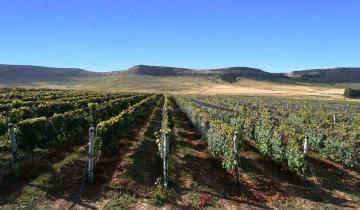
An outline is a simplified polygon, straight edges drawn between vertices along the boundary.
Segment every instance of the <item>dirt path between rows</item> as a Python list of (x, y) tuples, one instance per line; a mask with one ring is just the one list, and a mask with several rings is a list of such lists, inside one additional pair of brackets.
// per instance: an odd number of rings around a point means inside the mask
[(127, 207), (134, 205), (135, 200), (141, 201), (141, 199), (150, 199), (151, 191), (157, 177), (159, 177), (161, 172), (161, 163), (157, 153), (157, 146), (155, 142), (154, 132), (160, 130), (161, 120), (161, 110), (157, 106), (151, 113), (147, 121), (143, 123), (139, 123), (139, 127), (134, 129), (127, 138), (119, 139), (121, 143), (121, 148), (116, 155), (101, 162), (96, 169), (95, 183), (91, 185), (87, 185), (81, 198), (76, 202), (71, 202), (64, 200), (57, 200), (54, 204), (53, 209), (107, 209)]
[(207, 145), (205, 141), (201, 139), (201, 136), (183, 112), (176, 106), (174, 110), (174, 119), (175, 123), (174, 130), (174, 141), (170, 163), (170, 177), (171, 183), (177, 194), (176, 202), (168, 205), (167, 209), (200, 209), (204, 208), (211, 209), (257, 209), (268, 208), (264, 203), (248, 203), (244, 184), (235, 184), (234, 180), (232, 175), (228, 173), (222, 168), (221, 161), (212, 157), (207, 150)]

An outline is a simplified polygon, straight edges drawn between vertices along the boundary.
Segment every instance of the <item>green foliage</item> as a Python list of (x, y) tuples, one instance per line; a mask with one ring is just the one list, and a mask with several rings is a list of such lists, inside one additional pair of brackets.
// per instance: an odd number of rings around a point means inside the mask
[(8, 125), (7, 127), (7, 123), (5, 117), (4, 118), (1, 114), (0, 116), (0, 136), (6, 133)]
[[(77, 94), (77, 92), (67, 91), (69, 92), (61, 92), (66, 96), (63, 101), (46, 102), (34, 107), (26, 107), (12, 108), (9, 112), (5, 112), (5, 117), (0, 116), (0, 135), (5, 133), (7, 129), (6, 121), (6, 117), (13, 122), (17, 122), (16, 135), (17, 142), (21, 151), (25, 153), (32, 153), (36, 149), (46, 149), (51, 148), (81, 140), (87, 134), (88, 130), (95, 118), (100, 120), (109, 118), (114, 115), (118, 114), (129, 106), (138, 102), (148, 96), (141, 94), (132, 97), (128, 94), (118, 94), (90, 93), (79, 93), (79, 96), (74, 95), (72, 99), (81, 99), (69, 103), (72, 94)], [(101, 102), (101, 105), (92, 106), (90, 102)], [(18, 101), (32, 99), (34, 97), (27, 96)], [(90, 110), (85, 108), (89, 104), (91, 105)], [(41, 93), (35, 91), (34, 95), (40, 95)], [(42, 116), (40, 117), (30, 118), (33, 116)], [(71, 109), (70, 112), (65, 110)], [(77, 107), (80, 109), (72, 109)], [(89, 111), (93, 108), (93, 112)], [(35, 103), (35, 101), (29, 101)], [(15, 104), (21, 103), (17, 102)]]
[(111, 197), (110, 201), (108, 201), (104, 207), (104, 210), (114, 210), (125, 209), (129, 209), (131, 204), (135, 202), (136, 200), (136, 198), (132, 195), (126, 194), (122, 194), (120, 195), (116, 195)]
[(96, 131), (96, 145), (97, 151), (101, 153), (101, 155), (106, 156), (113, 154), (113, 152), (117, 150), (119, 145), (117, 140), (121, 137), (125, 136), (129, 131), (134, 124), (142, 120), (149, 114), (149, 110), (153, 108), (157, 100), (159, 99), (160, 95), (155, 95), (150, 97), (149, 97), (121, 112), (120, 114), (105, 121), (100, 122), (97, 126)]
[(211, 153), (215, 156), (221, 156), (223, 159), (223, 166), (226, 170), (231, 171), (235, 169), (236, 165), (236, 160), (234, 159), (233, 152), (233, 140), (234, 134), (236, 131), (236, 129), (219, 120), (211, 121), (206, 137), (208, 144), (208, 148)]
[(171, 190), (166, 188), (160, 184), (157, 184), (153, 192), (151, 197), (152, 203), (155, 207), (156, 206), (160, 207), (167, 203), (169, 203), (175, 199), (175, 191)]
[(236, 127), (232, 126), (228, 123), (224, 122), (223, 120), (219, 120), (210, 112), (195, 105), (185, 98), (177, 97), (177, 101), (179, 105), (189, 118), (202, 134), (203, 138), (207, 141), (208, 145), (208, 149), (213, 156), (221, 157), (223, 166), (228, 172), (234, 170), (237, 164), (236, 159), (233, 154), (233, 140), (234, 134), (237, 130), (240, 134), (238, 138), (239, 138), (239, 146), (238, 150), (241, 151), (243, 147), (241, 130)]
[(16, 136), (19, 147), (19, 149), (25, 152), (30, 153), (36, 148), (45, 149), (54, 146), (63, 144), (68, 141), (71, 141), (75, 139), (85, 135), (87, 130), (89, 126), (89, 119), (87, 113), (82, 110), (74, 110), (76, 111), (67, 112), (63, 114), (55, 114), (53, 117), (49, 118), (42, 117), (38, 118), (33, 118), (21, 121), (17, 125), (16, 132)]
[(45, 116), (40, 118), (34, 118), (26, 120), (23, 121), (17, 124), (16, 135), (18, 145), (19, 149), (25, 152), (31, 153), (36, 148), (45, 148), (50, 146), (50, 141), (49, 141), (53, 136), (53, 131), (51, 128), (50, 123), (46, 120)]
[[(100, 117), (103, 119), (108, 118), (113, 114), (117, 114), (116, 109), (125, 109), (121, 106), (127, 106), (130, 104), (136, 103), (147, 95), (140, 95), (132, 96), (128, 94), (117, 94), (109, 95), (101, 93), (102, 94), (97, 94), (93, 93), (89, 95), (90, 94), (85, 93), (78, 96), (74, 93), (70, 91), (67, 92), (62, 94), (69, 94), (60, 100), (48, 101), (50, 97), (46, 97), (43, 101), (40, 96), (36, 97), (28, 97), (15, 100), (18, 102), (12, 102), (8, 104), (0, 104), (0, 110), (2, 106), (7, 107), (8, 111), (3, 112), (3, 117), (7, 119), (7, 121), (12, 123), (16, 123), (22, 120), (33, 118), (42, 117), (51, 117), (56, 114), (67, 112), (78, 109), (87, 109), (88, 105), (91, 105), (97, 103), (103, 104), (97, 108), (108, 109), (106, 110), (100, 110), (96, 113), (100, 113)], [(0, 135), (4, 135), (5, 131), (0, 129)], [(123, 99), (123, 105), (119, 104)], [(51, 96), (50, 99), (54, 97), (56, 96)]]
[(360, 152), (360, 128), (359, 124), (360, 114), (358, 111), (358, 103), (353, 102), (306, 100), (300, 100), (269, 97), (234, 97), (230, 96), (204, 97), (189, 97), (186, 99), (194, 104), (197, 108), (206, 110), (212, 117), (223, 121), (242, 130), (247, 138), (253, 140), (256, 146), (262, 154), (283, 165), (293, 171), (299, 171), (305, 164), (305, 158), (303, 154), (303, 142), (306, 137), (309, 141), (309, 148), (323, 156), (344, 164), (350, 167), (359, 162)]
[(260, 111), (260, 119), (257, 123), (255, 128), (255, 140), (257, 141), (257, 145), (259, 149), (259, 150), (263, 155), (271, 157), (273, 153), (272, 150), (272, 141), (274, 129), (275, 125), (278, 123), (271, 115), (270, 111), (268, 109), (264, 109)]
[(88, 104), (90, 111), (91, 120), (93, 124), (94, 125), (115, 115), (119, 114), (119, 110), (124, 110), (128, 108), (128, 107), (137, 103), (147, 97), (146, 95), (136, 95), (129, 97), (116, 99), (114, 100), (110, 100), (109, 102), (105, 103), (97, 104), (99, 103), (90, 103)]

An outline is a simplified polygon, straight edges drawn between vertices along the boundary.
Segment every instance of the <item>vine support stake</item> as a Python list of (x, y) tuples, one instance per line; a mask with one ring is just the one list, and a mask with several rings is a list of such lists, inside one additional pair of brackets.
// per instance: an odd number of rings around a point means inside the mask
[(89, 183), (93, 183), (94, 170), (95, 152), (95, 129), (94, 127), (90, 127), (89, 130), (89, 151), (88, 156), (89, 154), (88, 169), (88, 181)]
[(239, 142), (238, 136), (239, 134), (237, 131), (234, 133), (233, 140), (233, 151), (235, 163), (236, 171), (236, 183), (240, 183), (240, 167), (239, 169), (240, 165), (239, 163), (240, 161), (238, 148)]
[(11, 143), (12, 161), (12, 165), (15, 177), (16, 178), (20, 177), (19, 176), (19, 166), (18, 151), (16, 139), (15, 132), (15, 125), (11, 123), (11, 124), (7, 125), (9, 126), (9, 135)]
[(309, 137), (305, 136), (304, 141), (304, 146), (303, 150), (305, 162), (303, 167), (302, 170), (303, 176), (305, 176), (306, 164), (307, 166), (306, 162), (307, 164), (307, 160), (308, 144), (308, 138)]
[(169, 142), (168, 133), (164, 132), (162, 135), (163, 139), (163, 170), (164, 186), (167, 187), (168, 185), (168, 169), (169, 163), (168, 165), (169, 157)]

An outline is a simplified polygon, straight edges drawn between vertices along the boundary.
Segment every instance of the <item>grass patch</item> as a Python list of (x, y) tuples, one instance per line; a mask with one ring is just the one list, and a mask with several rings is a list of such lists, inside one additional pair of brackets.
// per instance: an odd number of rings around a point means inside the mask
[(242, 158), (241, 161), (241, 165), (243, 172), (247, 173), (250, 177), (255, 178), (257, 178), (263, 176), (264, 173), (263, 170), (257, 167), (256, 167), (252, 164)]
[(7, 167), (11, 165), (11, 160), (12, 156), (10, 152), (11, 151), (6, 151), (8, 152), (0, 152), (0, 168), (2, 168)]
[(192, 154), (193, 150), (193, 149), (188, 146), (186, 146), (182, 148), (183, 152), (182, 150), (183, 156), (184, 157)]
[[(52, 167), (55, 171), (59, 171), (63, 168), (74, 165), (76, 161), (77, 161), (83, 157), (84, 156), (78, 153), (74, 153), (67, 156), (60, 162), (53, 164)], [(85, 150), (85, 148), (84, 148), (80, 150)], [(83, 151), (79, 151), (77, 152), (81, 152)]]
[(322, 203), (316, 203), (318, 204), (313, 207), (316, 209), (331, 210), (338, 210), (339, 208), (330, 204)]
[(302, 204), (302, 202), (297, 200), (294, 198), (288, 198), (284, 199), (279, 199), (273, 200), (271, 204), (276, 208), (274, 209), (279, 209), (296, 210), (301, 210), (305, 209)]
[(158, 184), (155, 188), (152, 195), (151, 201), (152, 205), (159, 207), (160, 207), (166, 204), (167, 203), (169, 203), (175, 199), (176, 195), (174, 190), (165, 188), (160, 184)]
[[(64, 186), (67, 186), (66, 181), (66, 174), (61, 174), (61, 180), (58, 175), (68, 167), (73, 165), (77, 162), (86, 159), (86, 147), (81, 147), (74, 152), (68, 155), (61, 161), (52, 165), (49, 169), (50, 171), (42, 174), (38, 176), (30, 183), (21, 190), (20, 194), (12, 195), (11, 194), (7, 200), (14, 200), (11, 204), (4, 206), (8, 209), (47, 209), (51, 209), (51, 204), (54, 196), (58, 195), (59, 193), (63, 193)], [(83, 166), (81, 164), (81, 169)]]
[(340, 197), (344, 197), (356, 203), (360, 203), (360, 194), (355, 192), (346, 192), (338, 190), (333, 190), (332, 193)]
[(131, 204), (135, 202), (136, 202), (136, 198), (132, 195), (126, 194), (122, 194), (124, 195), (118, 195), (114, 197), (110, 200), (108, 201), (104, 207), (104, 210), (110, 210), (125, 209), (129, 209)]

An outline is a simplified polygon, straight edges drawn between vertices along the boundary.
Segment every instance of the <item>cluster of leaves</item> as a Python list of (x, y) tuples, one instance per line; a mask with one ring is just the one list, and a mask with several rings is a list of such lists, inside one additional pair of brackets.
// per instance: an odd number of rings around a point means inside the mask
[(303, 140), (308, 137), (310, 149), (318, 153), (323, 156), (342, 163), (347, 166), (353, 166), (358, 161), (359, 153), (360, 136), (359, 121), (360, 116), (357, 110), (358, 105), (351, 103), (347, 104), (330, 102), (323, 102), (303, 101), (275, 98), (271, 100), (268, 98), (224, 97), (197, 97), (202, 103), (193, 102), (209, 111), (219, 119), (225, 120), (234, 126), (241, 128), (248, 138), (254, 140), (260, 152), (277, 162), (283, 164), (291, 170), (296, 171), (300, 170), (305, 164), (305, 158), (303, 152)]
[(44, 117), (27, 119), (17, 123), (16, 136), (18, 145), (20, 150), (26, 153), (32, 153), (36, 148), (45, 149), (54, 147), (58, 145), (63, 144), (68, 141), (73, 141), (73, 140), (85, 135), (90, 123), (90, 119), (88, 113), (81, 109), (73, 111), (67, 112), (63, 114), (56, 114), (52, 117), (48, 118)]
[(100, 122), (97, 126), (96, 131), (96, 148), (97, 152), (101, 154), (101, 156), (110, 155), (117, 150), (119, 146), (118, 142), (119, 138), (127, 135), (134, 124), (139, 122), (145, 118), (149, 114), (149, 110), (152, 109), (161, 96), (162, 95), (153, 95), (145, 99), (123, 111), (118, 115), (111, 118), (105, 121)]
[(173, 189), (169, 189), (165, 187), (161, 184), (159, 178), (155, 184), (155, 188), (152, 194), (151, 199), (152, 197), (152, 204), (155, 206), (160, 207), (167, 203), (174, 201), (176, 194), (174, 190)]
[[(194, 125), (195, 125), (202, 135), (203, 138), (207, 141), (208, 145), (208, 149), (211, 154), (216, 157), (220, 157), (222, 159), (223, 167), (228, 171), (232, 171), (237, 167), (236, 161), (237, 161), (233, 154), (233, 138), (236, 131), (240, 131), (236, 127), (232, 126), (228, 123), (221, 120), (215, 116), (210, 112), (198, 106), (191, 102), (188, 98), (182, 97), (177, 97), (177, 102), (180, 107), (187, 115)], [(243, 144), (240, 143), (239, 146), (238, 151), (242, 151)], [(240, 134), (238, 138), (242, 143), (242, 135)]]
[(172, 98), (166, 95), (164, 98), (163, 112), (162, 116), (163, 115), (161, 127), (161, 131), (166, 133), (170, 132), (174, 125), (173, 118), (173, 112), (174, 114), (173, 107), (173, 103)]
[(1, 135), (1, 134), (5, 134), (7, 130), (7, 125), (6, 118), (0, 115), (0, 137)]

